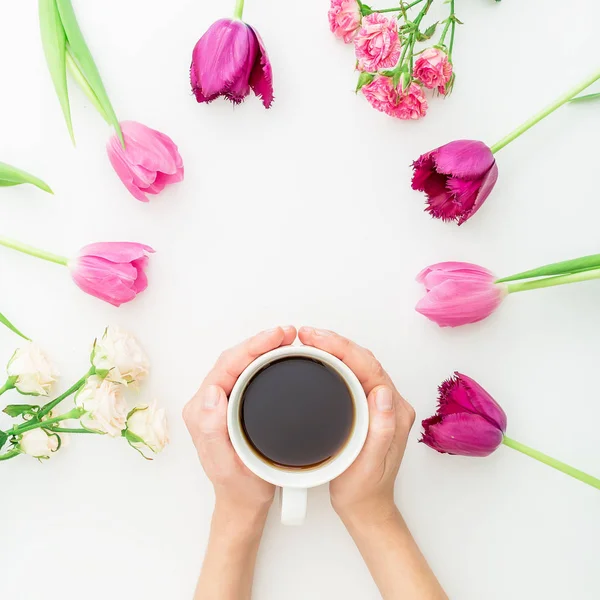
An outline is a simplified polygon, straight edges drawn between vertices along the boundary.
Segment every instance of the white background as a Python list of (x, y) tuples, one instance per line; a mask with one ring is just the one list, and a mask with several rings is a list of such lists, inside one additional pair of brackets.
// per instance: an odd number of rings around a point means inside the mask
[[(422, 267), (444, 259), (478, 262), (503, 275), (555, 261), (599, 252), (598, 141), (600, 104), (567, 106), (499, 153), (499, 183), (482, 211), (462, 228), (433, 221), (423, 211), (423, 196), (410, 190), (410, 162), (423, 152), (456, 138), (479, 138), (490, 144), (598, 67), (597, 30), (600, 8), (593, 0), (506, 2), (459, 0), (455, 57), (457, 84), (450, 99), (432, 99), (426, 120), (409, 124), (383, 116), (354, 94), (353, 51), (329, 34), (326, 2), (247, 2), (245, 18), (261, 32), (273, 62), (276, 102), (269, 112), (253, 97), (236, 109), (224, 101), (198, 106), (189, 91), (188, 72), (192, 46), (214, 20), (231, 13), (233, 2), (184, 0), (73, 2), (120, 119), (135, 119), (172, 135), (185, 159), (186, 180), (145, 205), (130, 197), (112, 171), (103, 148), (110, 132), (75, 86), (71, 94), (78, 148), (71, 147), (41, 51), (35, 2), (10, 2), (0, 22), (0, 60), (2, 76), (0, 158), (45, 178), (57, 192), (53, 198), (29, 186), (0, 190), (0, 232), (58, 253), (71, 255), (88, 242), (111, 240), (141, 241), (154, 246), (147, 293), (118, 310), (80, 292), (62, 267), (0, 249), (1, 311), (44, 347), (61, 369), (63, 390), (86, 371), (90, 342), (109, 323), (135, 331), (152, 359), (152, 377), (142, 389), (143, 398), (157, 397), (168, 408), (173, 443), (157, 461), (145, 462), (122, 441), (80, 436), (47, 464), (24, 457), (0, 465), (0, 586), (3, 599), (190, 599), (203, 556), (213, 501), (211, 486), (202, 471), (179, 414), (220, 351), (260, 329), (279, 324), (310, 324), (341, 331), (376, 352), (422, 420), (434, 411), (437, 385), (457, 368), (480, 381), (506, 408), (510, 436), (600, 476), (598, 361), (600, 350), (600, 281), (514, 296), (486, 323), (443, 331), (413, 312), (421, 291), (413, 279)], [(599, 492), (504, 447), (485, 461), (439, 455), (417, 442), (420, 427), (415, 426), (397, 486), (398, 505), (451, 598), (462, 600), (598, 599)], [(353, 544), (330, 507), (326, 488), (311, 492), (308, 521), (303, 528), (283, 529), (273, 513), (266, 531), (257, 568), (255, 594), (257, 600), (373, 600), (380, 597)], [(7, 331), (0, 330), (0, 358), (7, 361), (19, 340)]]

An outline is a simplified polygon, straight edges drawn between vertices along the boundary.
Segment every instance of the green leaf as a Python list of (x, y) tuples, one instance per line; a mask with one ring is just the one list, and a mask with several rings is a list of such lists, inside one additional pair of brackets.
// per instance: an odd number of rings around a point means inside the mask
[(42, 180), (25, 171), (19, 169), (5, 163), (0, 162), (0, 186), (4, 187), (25, 184), (31, 184), (48, 193), (53, 194), (53, 192), (49, 186)]
[(520, 273), (504, 278), (497, 280), (498, 283), (548, 276), (568, 274), (596, 269), (600, 268), (600, 254), (596, 254), (579, 258), (546, 265), (538, 268)]
[(24, 339), (28, 341), (32, 341), (31, 340), (16, 328), (1, 312), (0, 314), (0, 322), (6, 326), (9, 329)]
[(368, 15), (373, 13), (373, 11), (371, 7), (366, 4), (362, 3), (360, 3), (360, 9), (362, 16), (368, 16)]
[(9, 416), (15, 418), (24, 414), (29, 414), (34, 412), (39, 406), (30, 405), (24, 404), (7, 405), (2, 412), (3, 412)]
[(56, 2), (71, 54), (91, 87), (110, 122), (113, 126), (124, 148), (124, 140), (120, 125), (111, 103), (99, 72), (79, 26), (70, 0), (56, 0)]
[(571, 103), (586, 102), (596, 100), (600, 100), (600, 93), (592, 93), (594, 94), (589, 94), (582, 96), (578, 96), (570, 100)]
[(4, 432), (0, 431), (0, 449), (3, 447), (6, 442), (8, 438), (8, 435)]
[(374, 74), (365, 72), (361, 72), (358, 79), (356, 88), (356, 92), (360, 91), (361, 88), (366, 85), (372, 82), (375, 76)]
[(435, 33), (438, 23), (439, 22), (435, 22), (423, 32), (418, 32), (417, 37), (417, 41), (421, 42), (424, 41), (431, 39), (431, 38)]
[(41, 36), (43, 48), (50, 73), (62, 110), (72, 142), (75, 143), (67, 84), (65, 59), (66, 47), (66, 35), (63, 27), (55, 0), (39, 0), (38, 4)]

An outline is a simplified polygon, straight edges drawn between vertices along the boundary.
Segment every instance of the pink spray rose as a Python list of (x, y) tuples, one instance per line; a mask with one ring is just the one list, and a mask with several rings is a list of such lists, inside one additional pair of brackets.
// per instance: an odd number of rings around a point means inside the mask
[(107, 152), (111, 163), (118, 176), (133, 196), (140, 201), (149, 202), (147, 194), (159, 194), (169, 184), (180, 182), (184, 177), (183, 161), (174, 142), (166, 135), (137, 122), (131, 121), (123, 121), (121, 126), (125, 142), (125, 150), (116, 135), (112, 136), (107, 144)]
[(470, 263), (454, 262), (444, 262), (427, 267), (417, 276), (417, 281), (425, 285), (426, 295), (417, 303), (416, 310), (429, 319), (442, 327), (454, 327), (477, 322), (483, 320), (496, 310), (508, 293), (507, 284), (495, 284), (496, 278), (491, 272), (484, 268)]
[(155, 252), (152, 248), (143, 244), (128, 242), (101, 242), (88, 245), (82, 248), (77, 258), (69, 262), (72, 277), (76, 284), (84, 291), (117, 307), (132, 300), (147, 288), (148, 282), (145, 272), (148, 262), (148, 254)]
[(429, 89), (437, 88), (440, 94), (445, 94), (447, 85), (450, 81), (452, 77), (453, 67), (446, 54), (441, 49), (431, 47), (427, 49), (419, 55), (415, 63), (413, 73), (413, 77), (421, 82), (423, 86)]
[(395, 67), (400, 57), (401, 49), (401, 44), (396, 20), (390, 19), (379, 13), (371, 13), (364, 18), (361, 26), (354, 40), (356, 55), (358, 62), (358, 69), (367, 72), (375, 72), (382, 69), (389, 69)]
[(439, 388), (438, 409), (434, 416), (422, 422), (424, 431), (420, 441), (438, 452), (473, 457), (485, 457), (494, 452), (502, 443), (507, 426), (507, 417), (503, 410), (487, 391), (471, 378), (456, 372), (453, 378), (446, 380)]
[(352, 42), (361, 24), (361, 12), (357, 0), (331, 0), (331, 4), (328, 15), (331, 32), (337, 37), (342, 39), (346, 43)]
[(269, 108), (273, 100), (272, 69), (266, 50), (260, 37), (255, 29), (240, 20), (220, 19), (213, 24), (197, 43), (194, 49), (190, 73), (192, 89), (199, 103), (208, 103), (221, 96), (238, 105), (250, 94), (251, 88), (257, 97), (261, 98), (265, 108)]
[(422, 118), (426, 113), (428, 106), (421, 87), (413, 82), (403, 93), (401, 83), (394, 89), (392, 78), (384, 76), (376, 76), (370, 83), (363, 86), (361, 90), (369, 103), (376, 109), (388, 115), (405, 120), (411, 120)]
[(456, 221), (460, 226), (477, 212), (493, 189), (498, 177), (498, 170), (494, 156), (489, 147), (484, 142), (469, 140), (456, 140), (420, 156), (413, 164), (412, 189), (425, 192), (427, 199), (427, 210), (433, 217), (448, 221)]

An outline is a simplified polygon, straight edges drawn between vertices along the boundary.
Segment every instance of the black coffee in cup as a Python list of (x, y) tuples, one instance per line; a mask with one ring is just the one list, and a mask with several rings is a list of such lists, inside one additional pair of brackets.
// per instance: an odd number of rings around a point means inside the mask
[(332, 368), (317, 360), (301, 357), (290, 357), (274, 361), (256, 373), (243, 390), (240, 408), (240, 418), (244, 434), (251, 447), (266, 461), (277, 466), (288, 468), (308, 468), (317, 466), (336, 456), (344, 447), (353, 430), (355, 415), (352, 395), (343, 378)]

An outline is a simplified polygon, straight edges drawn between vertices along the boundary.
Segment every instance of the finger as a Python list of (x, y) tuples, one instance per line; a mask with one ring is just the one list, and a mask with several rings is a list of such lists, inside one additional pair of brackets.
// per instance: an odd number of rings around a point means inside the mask
[(290, 345), (296, 339), (296, 329), (292, 326), (286, 326), (264, 331), (234, 347), (226, 351), (220, 356), (215, 365), (204, 381), (203, 386), (214, 385), (220, 387), (229, 395), (235, 383), (243, 371), (257, 358), (263, 354), (284, 345)]
[(363, 449), (356, 462), (364, 469), (372, 472), (383, 463), (392, 445), (395, 436), (397, 423), (396, 416), (397, 404), (395, 400), (393, 390), (386, 386), (378, 386), (368, 395), (369, 415), (369, 428), (367, 438)]
[(184, 410), (184, 419), (196, 446), (200, 459), (205, 470), (211, 477), (228, 467), (234, 459), (235, 455), (229, 436), (227, 428), (227, 397), (224, 390), (217, 386), (209, 385), (203, 387), (188, 404)]
[(302, 327), (299, 331), (299, 338), (302, 343), (328, 352), (344, 362), (356, 375), (368, 395), (377, 385), (387, 385), (393, 388), (393, 383), (379, 362), (371, 352), (348, 339), (330, 331), (308, 327)]

